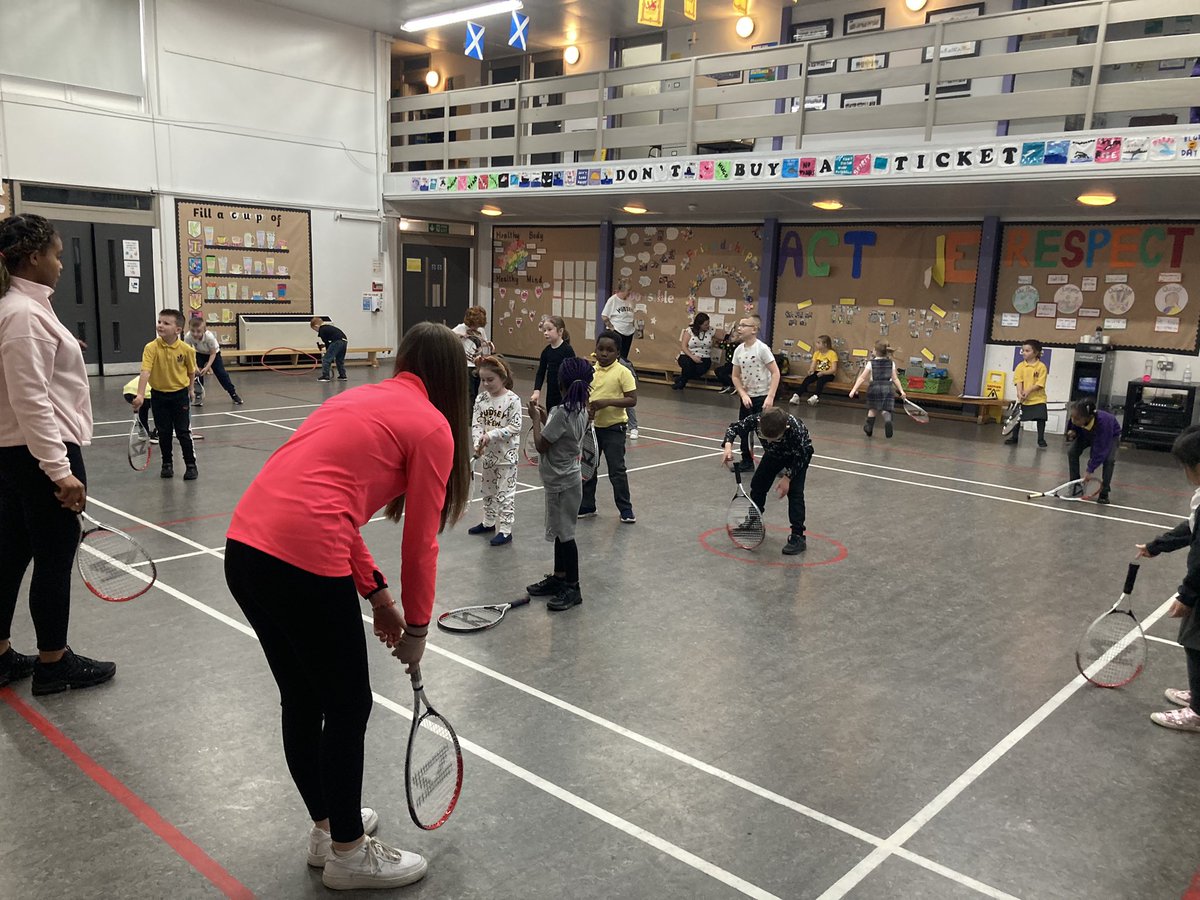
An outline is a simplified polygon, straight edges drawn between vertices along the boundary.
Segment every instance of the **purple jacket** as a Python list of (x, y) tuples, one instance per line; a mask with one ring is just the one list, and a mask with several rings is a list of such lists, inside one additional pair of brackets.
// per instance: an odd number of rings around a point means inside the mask
[(1091, 451), (1086, 471), (1091, 474), (1099, 467), (1115, 452), (1122, 429), (1120, 424), (1113, 415), (1102, 410), (1097, 410), (1092, 428), (1090, 430), (1084, 427), (1072, 425), (1070, 426), (1080, 437), (1090, 441)]

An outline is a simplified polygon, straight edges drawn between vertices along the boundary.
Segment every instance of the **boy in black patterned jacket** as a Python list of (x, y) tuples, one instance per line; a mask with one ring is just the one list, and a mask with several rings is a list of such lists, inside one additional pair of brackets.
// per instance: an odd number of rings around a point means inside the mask
[(750, 488), (750, 498), (764, 513), (768, 490), (778, 475), (780, 481), (775, 491), (779, 497), (787, 496), (791, 534), (782, 551), (783, 555), (794, 555), (806, 551), (804, 487), (807, 469), (814, 452), (808, 428), (798, 419), (778, 408), (770, 408), (759, 414), (753, 414), (730, 424), (724, 437), (724, 463), (732, 462), (734, 443), (756, 432), (763, 444), (763, 455), (757, 466)]

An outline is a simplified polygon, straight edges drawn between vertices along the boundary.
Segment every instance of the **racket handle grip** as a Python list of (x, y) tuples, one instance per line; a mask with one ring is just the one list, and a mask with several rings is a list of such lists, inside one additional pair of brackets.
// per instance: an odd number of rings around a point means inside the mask
[(1123, 589), (1123, 593), (1127, 594), (1132, 594), (1136, 580), (1139, 568), (1139, 563), (1130, 563), (1128, 569)]

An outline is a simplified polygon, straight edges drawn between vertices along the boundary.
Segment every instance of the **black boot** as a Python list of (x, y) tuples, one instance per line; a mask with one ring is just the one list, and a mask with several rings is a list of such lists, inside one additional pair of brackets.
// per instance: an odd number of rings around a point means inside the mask
[(868, 437), (872, 436), (875, 421), (874, 417), (868, 417), (863, 427), (864, 432)]

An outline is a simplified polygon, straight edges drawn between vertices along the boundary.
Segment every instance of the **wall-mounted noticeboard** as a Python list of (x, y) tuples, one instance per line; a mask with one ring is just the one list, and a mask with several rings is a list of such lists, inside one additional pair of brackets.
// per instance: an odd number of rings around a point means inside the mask
[(239, 347), (238, 315), (250, 313), (313, 313), (312, 279), (311, 218), (308, 210), (215, 203), (203, 200), (181, 199), (176, 201), (177, 229), (177, 250), (180, 272), (181, 309), (187, 318), (200, 314), (223, 346)]
[(1072, 346), (1101, 328), (1118, 347), (1188, 353), (1197, 353), (1200, 320), (1200, 224), (1182, 222), (1124, 223), (1005, 225), (1003, 230), (990, 338), (995, 343), (1018, 343), (1031, 338), (1051, 346)]

